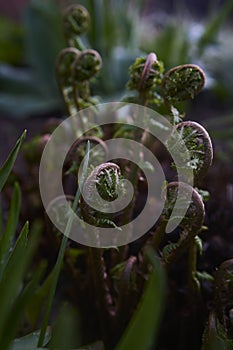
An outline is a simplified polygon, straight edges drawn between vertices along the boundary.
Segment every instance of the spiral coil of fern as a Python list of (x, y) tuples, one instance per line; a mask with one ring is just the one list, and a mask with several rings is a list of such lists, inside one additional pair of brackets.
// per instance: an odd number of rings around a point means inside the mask
[(206, 174), (212, 163), (213, 157), (213, 149), (211, 140), (205, 128), (196, 122), (190, 121), (180, 122), (176, 127), (176, 131), (177, 130), (180, 137), (184, 142), (186, 147), (188, 150), (190, 157), (190, 162), (185, 166), (191, 167), (193, 171), (194, 179), (194, 185), (198, 185)]
[[(83, 191), (83, 195), (90, 204), (93, 203), (94, 207), (99, 204), (95, 202), (96, 198), (93, 199), (93, 193), (97, 190), (100, 196), (104, 201), (105, 205), (118, 197), (118, 193), (120, 177), (121, 175), (120, 168), (117, 164), (110, 162), (101, 164), (95, 168), (94, 169), (87, 178), (84, 184)], [(105, 223), (108, 224), (114, 224), (109, 221), (101, 217), (102, 216), (98, 217), (98, 213), (95, 209), (91, 208), (89, 204), (82, 200), (81, 206), (83, 214), (84, 220), (91, 224), (97, 226)]]
[(75, 47), (81, 50), (84, 48), (79, 39), (79, 36), (86, 32), (88, 28), (90, 21), (90, 17), (88, 12), (85, 7), (82, 6), (78, 4), (73, 4), (66, 8), (66, 9), (63, 16), (63, 24), (65, 37), (69, 46), (74, 47)]
[(162, 80), (163, 74), (164, 69), (162, 64), (157, 58), (156, 54), (152, 52), (147, 57), (143, 57), (137, 58), (134, 64), (130, 67), (129, 71), (130, 77), (127, 86), (129, 90), (134, 90), (138, 91), (139, 96), (133, 98), (129, 98), (129, 102), (138, 102), (143, 105), (147, 105), (150, 103), (159, 105), (161, 103), (160, 88)]
[(192, 64), (185, 64), (183, 65), (177, 66), (171, 69), (165, 73), (163, 78), (162, 85), (163, 95), (165, 99), (169, 105), (189, 99), (193, 99), (202, 89), (205, 83), (205, 75), (203, 71), (199, 66)]
[[(95, 163), (99, 163), (104, 162), (108, 154), (108, 149), (105, 142), (101, 139), (97, 137), (93, 136), (85, 136), (78, 138), (73, 144), (68, 153), (64, 163), (64, 167), (69, 173), (74, 172), (77, 176), (77, 172), (85, 154), (85, 150), (86, 144), (89, 140), (90, 144), (90, 147), (89, 162), (91, 166), (92, 167), (98, 164)], [(98, 151), (93, 154), (94, 150), (92, 149), (96, 146), (99, 146)]]
[[(89, 15), (87, 10), (81, 5), (70, 5), (64, 13), (63, 20), (65, 36), (70, 47), (63, 49), (58, 56), (56, 63), (56, 77), (66, 105), (69, 115), (74, 115), (81, 109), (86, 108), (97, 103), (97, 101), (90, 97), (90, 90), (89, 83), (92, 78), (98, 73), (102, 66), (102, 60), (98, 52), (94, 50), (85, 48), (79, 37), (81, 35), (87, 30), (89, 23)], [(84, 121), (80, 120), (82, 129), (84, 130)]]
[(74, 114), (75, 104), (74, 94), (73, 91), (74, 89), (72, 75), (72, 69), (73, 63), (80, 53), (80, 51), (75, 48), (66, 48), (62, 50), (61, 50), (57, 58), (55, 65), (55, 70), (57, 82), (65, 103), (67, 110), (68, 114), (70, 115)]

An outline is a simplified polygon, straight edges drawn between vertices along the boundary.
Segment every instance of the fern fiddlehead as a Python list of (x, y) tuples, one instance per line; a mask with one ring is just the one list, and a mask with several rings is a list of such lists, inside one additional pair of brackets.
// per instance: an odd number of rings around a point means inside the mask
[(199, 66), (191, 64), (186, 64), (184, 65), (176, 66), (165, 73), (163, 78), (162, 85), (163, 95), (166, 102), (170, 105), (190, 99), (192, 99), (200, 92), (203, 87), (205, 83), (205, 74)]
[(184, 116), (176, 107), (178, 105), (182, 102), (192, 99), (200, 92), (203, 87), (205, 83), (205, 74), (199, 66), (191, 64), (187, 64), (174, 67), (165, 73), (163, 77), (161, 90), (162, 92), (163, 100), (169, 112), (172, 124), (176, 125), (178, 123), (182, 120)]
[(78, 4), (72, 4), (64, 11), (63, 20), (64, 34), (67, 42), (70, 47), (74, 47), (80, 50), (84, 49), (84, 47), (79, 37), (81, 35), (86, 32), (88, 28), (90, 20), (90, 17), (88, 12), (85, 7), (82, 6)]
[(80, 53), (80, 51), (75, 48), (66, 48), (62, 50), (61, 50), (57, 58), (55, 65), (56, 78), (58, 83), (58, 85), (62, 95), (69, 115), (73, 115), (76, 112), (74, 94), (74, 89), (72, 75), (72, 67), (76, 57), (78, 57)]
[[(86, 9), (80, 5), (72, 5), (67, 8), (64, 14), (63, 20), (65, 36), (67, 40), (69, 47), (62, 50), (58, 56), (56, 63), (56, 77), (66, 105), (69, 115), (74, 115), (81, 109), (86, 108), (96, 103), (97, 101), (91, 97), (89, 84), (91, 79), (98, 73), (102, 65), (102, 61), (98, 52), (91, 49), (89, 50), (84, 48), (84, 46), (81, 42), (79, 36), (87, 30), (89, 22), (89, 15)], [(82, 127), (84, 131), (83, 119), (81, 120)]]
[(212, 143), (208, 133), (199, 123), (191, 121), (180, 122), (176, 127), (176, 129), (181, 140), (183, 140), (188, 151), (190, 156), (190, 161), (184, 165), (193, 170), (194, 180), (194, 185), (199, 185), (201, 181), (206, 174), (208, 170), (212, 163), (213, 157), (213, 152)]
[[(103, 206), (108, 208), (108, 203), (112, 202), (118, 197), (121, 173), (118, 165), (114, 163), (108, 162), (109, 163), (104, 163), (94, 168), (94, 169), (87, 178), (84, 184), (83, 191), (83, 197), (86, 199), (81, 203), (82, 210), (85, 221), (96, 226), (106, 223), (106, 224), (110, 224), (104, 216), (94, 208), (101, 208), (103, 211)], [(97, 190), (97, 196), (94, 196), (94, 194)], [(86, 204), (85, 200), (88, 202)]]
[(161, 104), (161, 98), (159, 89), (161, 85), (162, 81), (163, 73), (163, 65), (157, 58), (156, 54), (152, 52), (147, 57), (143, 57), (137, 58), (134, 64), (130, 67), (129, 72), (130, 77), (127, 86), (129, 90), (133, 90), (138, 91), (138, 96), (128, 98), (128, 102), (138, 102), (143, 105), (150, 103), (157, 105)]
[(90, 88), (89, 84), (91, 79), (99, 72), (102, 66), (102, 61), (101, 57), (97, 51), (91, 49), (89, 50), (85, 50), (81, 52), (75, 59), (71, 67), (72, 73), (73, 89), (74, 99), (77, 111), (81, 110), (80, 109), (89, 107), (92, 105), (96, 104), (96, 100), (90, 97)]
[[(71, 147), (69, 151), (65, 160), (64, 165), (66, 173), (74, 173), (76, 176), (79, 169), (79, 167), (85, 155), (85, 148), (88, 141), (90, 142), (90, 147), (89, 162), (91, 167), (96, 166), (101, 163), (105, 160), (108, 154), (108, 149), (105, 142), (101, 139), (97, 137), (93, 136), (83, 136), (78, 139)], [(95, 146), (99, 146), (96, 150)]]

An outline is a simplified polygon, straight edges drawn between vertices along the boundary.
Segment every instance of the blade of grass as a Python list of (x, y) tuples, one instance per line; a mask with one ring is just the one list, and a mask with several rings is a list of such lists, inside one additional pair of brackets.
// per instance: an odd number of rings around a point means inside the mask
[[(73, 215), (70, 215), (66, 226), (59, 252), (55, 266), (53, 272), (53, 279), (51, 285), (50, 292), (49, 290), (48, 300), (42, 325), (38, 343), (38, 347), (41, 347), (43, 343), (47, 327), (48, 327), (48, 323), (54, 297), (60, 273), (65, 252), (66, 245), (68, 240), (73, 221), (74, 218)], [(86, 177), (89, 160), (90, 142), (88, 141), (86, 149), (86, 155), (82, 175), (75, 197), (72, 207), (74, 213), (77, 209), (79, 200), (81, 195), (81, 191)]]
[(39, 320), (46, 300), (51, 286), (53, 275), (53, 270), (48, 276), (41, 286), (36, 290), (32, 298), (29, 302), (26, 307), (25, 313), (26, 313), (27, 320), (32, 328), (36, 328), (35, 327), (38, 321)]
[(0, 199), (0, 240), (1, 240), (3, 233), (3, 216), (2, 207), (1, 196)]
[(19, 217), (21, 200), (21, 193), (20, 188), (18, 183), (14, 183), (14, 189), (9, 212), (6, 227), (4, 233), (4, 234), (0, 240), (0, 280), (10, 254), (10, 249), (12, 245), (13, 241), (16, 231)]
[(116, 350), (126, 350), (130, 349), (139, 350), (143, 349), (146, 350), (154, 349), (162, 312), (165, 293), (165, 276), (159, 261), (155, 256), (151, 249), (148, 253), (153, 269), (144, 292), (140, 303), (119, 343), (116, 348)]
[(0, 169), (0, 192), (1, 192), (13, 167), (14, 164), (20, 148), (22, 143), (26, 136), (26, 129), (16, 143), (15, 147), (14, 147), (9, 156), (3, 165)]
[(37, 269), (34, 274), (31, 281), (26, 285), (15, 301), (8, 316), (5, 320), (3, 330), (4, 337), (0, 341), (0, 346), (1, 350), (9, 349), (9, 346), (16, 334), (20, 323), (24, 320), (25, 312), (25, 308), (28, 303), (32, 297), (34, 293), (35, 289), (37, 289), (45, 269), (45, 264), (41, 264)]
[[(0, 308), (0, 336), (1, 334), (0, 340), (4, 336), (3, 332), (4, 322), (8, 318), (11, 311), (12, 305), (19, 294), (22, 288), (24, 275), (30, 261), (34, 253), (36, 247), (37, 241), (37, 235), (33, 235), (27, 245), (29, 226), (27, 221), (20, 233), (19, 237), (9, 258), (6, 266), (3, 273), (2, 278), (0, 282), (0, 301), (1, 299)], [(25, 255), (25, 249), (27, 249), (26, 253)], [(1, 350), (3, 348), (0, 346)]]

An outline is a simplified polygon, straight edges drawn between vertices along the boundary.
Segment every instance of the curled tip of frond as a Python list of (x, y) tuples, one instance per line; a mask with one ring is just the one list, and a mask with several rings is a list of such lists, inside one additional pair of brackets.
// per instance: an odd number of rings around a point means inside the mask
[[(118, 187), (120, 179), (121, 174), (120, 167), (116, 164), (111, 162), (107, 162), (99, 165), (93, 170), (85, 182), (84, 187), (84, 192), (92, 190), (92, 186), (96, 186), (97, 190), (102, 198), (107, 201), (112, 201), (118, 197)], [(91, 196), (91, 191), (90, 194)]]
[[(101, 213), (104, 206), (118, 198), (121, 173), (120, 168), (117, 164), (110, 162), (106, 162), (94, 168), (94, 169), (87, 178), (84, 183), (81, 200), (81, 209), (83, 216), (84, 220), (89, 223), (96, 225), (102, 224), (115, 227), (114, 222), (110, 219), (101, 217)], [(99, 194), (96, 196), (96, 192)]]
[(220, 265), (220, 266), (218, 270), (218, 272), (222, 273), (221, 274), (226, 272), (229, 273), (229, 271), (232, 275), (232, 280), (233, 278), (233, 259), (229, 259), (225, 261)]
[[(182, 208), (187, 207), (186, 213), (180, 224), (186, 231), (193, 233), (194, 236), (200, 231), (203, 224), (205, 212), (204, 205), (201, 197), (196, 190), (189, 185), (185, 183), (181, 182), (172, 182), (167, 185), (167, 194), (164, 213), (169, 219), (172, 214), (172, 211), (179, 197), (179, 201), (178, 205)], [(189, 200), (189, 194), (191, 190), (191, 200)]]
[(194, 179), (196, 185), (206, 174), (208, 170), (212, 163), (213, 157), (213, 149), (211, 140), (209, 135), (205, 128), (196, 122), (190, 121), (186, 121), (178, 124), (176, 128), (185, 144), (189, 152), (190, 158), (190, 165), (193, 169)]
[(128, 88), (132, 90), (138, 90), (139, 92), (151, 90), (156, 84), (160, 84), (162, 80), (163, 67), (162, 63), (158, 61), (155, 53), (151, 53), (146, 57), (141, 57), (137, 58), (133, 65), (131, 66), (129, 71), (130, 75), (130, 79), (128, 83)]
[[(90, 142), (90, 148), (100, 145), (103, 154), (101, 155), (105, 158), (107, 157), (108, 153), (108, 148), (105, 142), (101, 139), (97, 137), (93, 136), (84, 136), (79, 138), (74, 142), (69, 151), (65, 161), (65, 166), (68, 167), (72, 166), (72, 164), (75, 160), (78, 164), (80, 164), (85, 154), (86, 145), (89, 140)], [(91, 165), (91, 161), (90, 159), (90, 163)]]
[(141, 76), (139, 81), (138, 88), (139, 91), (143, 90), (146, 86), (147, 85), (147, 81), (151, 74), (152, 76), (153, 74), (153, 64), (157, 62), (157, 57), (155, 53), (150, 53), (147, 57), (146, 61), (143, 68)]
[(74, 34), (79, 35), (83, 34), (88, 28), (90, 20), (90, 17), (88, 12), (86, 8), (78, 4), (75, 4), (68, 6), (65, 11), (63, 17), (64, 29), (66, 37), (67, 36)]
[(205, 74), (202, 69), (198, 66), (193, 64), (186, 64), (178, 66), (173, 68), (166, 72), (163, 78), (162, 85), (163, 92), (164, 96), (168, 102), (172, 104), (172, 103), (184, 101), (189, 99), (193, 99), (202, 89), (205, 83)]
[(216, 273), (215, 280), (215, 296), (216, 308), (217, 314), (221, 322), (225, 323), (226, 321), (226, 311), (229, 310), (229, 300), (232, 300), (232, 294), (233, 272), (233, 259), (230, 259), (223, 262), (218, 269)]
[(102, 66), (102, 60), (100, 54), (96, 51), (92, 49), (88, 49), (83, 51), (78, 55), (73, 63), (72, 67), (73, 77), (75, 81), (80, 81), (80, 82), (88, 80), (95, 76), (97, 72), (98, 73)]
[(57, 57), (55, 65), (56, 69), (56, 75), (58, 82), (64, 86), (69, 85), (71, 85), (72, 79), (72, 65), (76, 58), (79, 56), (80, 52), (78, 49), (69, 47), (70, 48), (65, 48), (61, 50)]

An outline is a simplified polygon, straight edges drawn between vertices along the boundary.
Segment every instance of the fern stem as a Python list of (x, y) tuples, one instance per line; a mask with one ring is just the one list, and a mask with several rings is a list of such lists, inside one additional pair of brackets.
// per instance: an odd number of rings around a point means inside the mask
[(189, 253), (188, 272), (188, 284), (190, 293), (190, 297), (194, 296), (198, 290), (198, 287), (195, 275), (196, 275), (197, 257), (197, 247), (195, 242), (195, 238), (194, 236), (192, 240), (190, 243)]
[(110, 309), (112, 305), (112, 300), (106, 281), (106, 269), (103, 254), (103, 249), (90, 247), (88, 249), (89, 261), (93, 284), (95, 295), (98, 311), (99, 320), (102, 336), (106, 339), (109, 329), (109, 322), (111, 314)]
[(152, 242), (151, 246), (157, 251), (159, 249), (159, 245), (160, 245), (164, 237), (165, 233), (166, 225), (167, 225), (167, 221), (164, 219), (162, 219), (162, 223), (161, 221), (153, 234)]
[[(126, 263), (126, 264), (121, 276), (121, 280), (119, 292), (119, 297), (117, 309), (117, 324), (121, 324), (122, 320), (124, 320), (124, 316), (127, 315), (131, 305), (132, 305), (131, 301), (131, 284), (130, 286), (131, 274), (133, 269), (135, 265), (137, 260), (135, 256), (131, 256)], [(125, 327), (125, 323), (121, 326), (121, 327)]]

